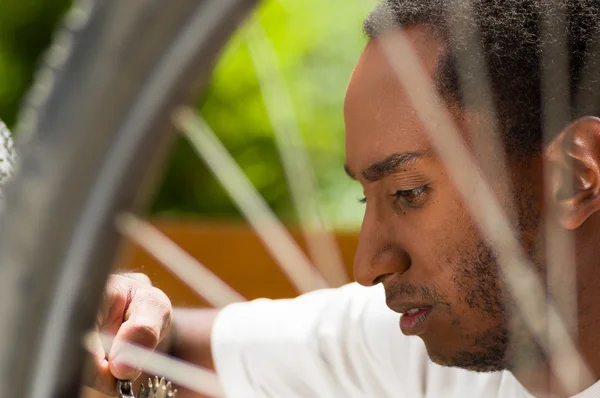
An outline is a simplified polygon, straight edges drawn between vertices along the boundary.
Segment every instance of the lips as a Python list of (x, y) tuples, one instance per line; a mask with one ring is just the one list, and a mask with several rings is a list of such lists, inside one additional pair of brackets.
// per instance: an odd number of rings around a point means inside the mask
[(426, 322), (432, 310), (432, 306), (425, 306), (423, 307), (411, 308), (402, 314), (400, 320), (400, 328), (403, 334), (407, 335), (407, 336), (423, 334), (426, 330)]
[(386, 302), (388, 307), (393, 311), (401, 314), (399, 325), (403, 334), (408, 335), (420, 335), (425, 333), (430, 315), (435, 307), (431, 300), (417, 300), (414, 295), (400, 294), (401, 289), (386, 286)]

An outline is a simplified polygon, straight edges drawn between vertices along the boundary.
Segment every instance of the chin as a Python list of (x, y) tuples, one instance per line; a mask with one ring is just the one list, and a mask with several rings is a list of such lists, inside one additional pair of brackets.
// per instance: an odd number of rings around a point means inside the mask
[(500, 353), (496, 350), (476, 351), (469, 351), (465, 350), (461, 351), (455, 351), (448, 353), (442, 353), (438, 351), (427, 348), (428, 354), (431, 361), (439, 365), (447, 367), (454, 367), (476, 372), (480, 372), (484, 373), (502, 371), (507, 369), (504, 359), (504, 353)]

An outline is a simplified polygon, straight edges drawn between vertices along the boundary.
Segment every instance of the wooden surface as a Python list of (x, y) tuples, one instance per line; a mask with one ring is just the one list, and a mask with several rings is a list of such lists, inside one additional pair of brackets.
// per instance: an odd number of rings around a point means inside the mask
[[(153, 222), (161, 231), (247, 298), (252, 299), (261, 297), (276, 298), (293, 297), (297, 294), (264, 247), (258, 237), (244, 224), (210, 223), (195, 221), (157, 220)], [(206, 302), (195, 295), (191, 289), (146, 253), (134, 245), (127, 245), (123, 250), (118, 268), (147, 274), (156, 286), (162, 289), (170, 298), (174, 306), (196, 307), (207, 306)], [(358, 240), (358, 235), (351, 233), (337, 233), (336, 238), (347, 269), (350, 276), (354, 254)], [(105, 396), (86, 390), (84, 398), (100, 398)], [(300, 246), (304, 248), (304, 244), (297, 231), (291, 231)]]

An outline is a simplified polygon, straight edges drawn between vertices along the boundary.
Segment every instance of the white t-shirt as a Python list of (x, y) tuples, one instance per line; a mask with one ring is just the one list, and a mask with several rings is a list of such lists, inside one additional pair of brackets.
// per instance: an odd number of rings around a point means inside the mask
[[(291, 300), (260, 300), (232, 305), (224, 309), (217, 318), (213, 331), (212, 348), (216, 369), (228, 398), (352, 398), (356, 397), (391, 398), (489, 398), (532, 398), (509, 372), (477, 373), (455, 368), (442, 367), (430, 362), (421, 338), (403, 336), (398, 327), (399, 315), (386, 308), (383, 287), (366, 288), (355, 283), (340, 288), (316, 291)], [(600, 397), (599, 382), (572, 398)]]

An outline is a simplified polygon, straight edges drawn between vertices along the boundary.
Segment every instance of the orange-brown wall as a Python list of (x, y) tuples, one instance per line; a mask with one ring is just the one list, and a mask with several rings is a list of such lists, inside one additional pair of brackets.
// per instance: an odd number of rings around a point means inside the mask
[[(153, 222), (161, 231), (233, 287), (249, 299), (260, 297), (279, 298), (290, 297), (296, 294), (290, 283), (278, 267), (253, 231), (245, 225), (216, 223), (184, 222), (169, 220), (161, 220)], [(205, 305), (204, 301), (200, 299), (182, 282), (146, 253), (136, 247), (127, 247), (122, 264), (124, 268), (145, 273), (152, 279), (153, 283), (168, 294), (174, 305), (192, 306)], [(345, 233), (337, 233), (336, 238), (349, 275), (351, 275), (352, 262), (358, 239), (357, 234)], [(304, 245), (297, 230), (291, 233), (304, 249)]]

